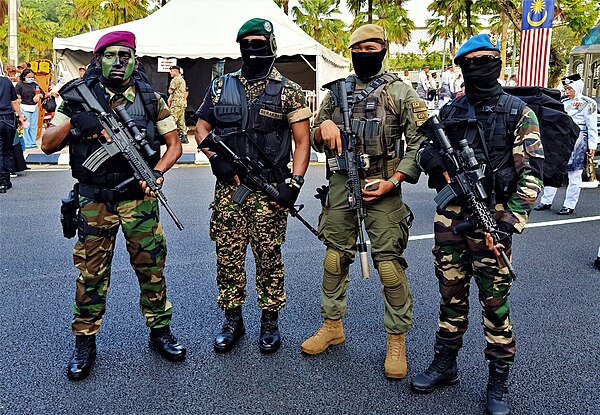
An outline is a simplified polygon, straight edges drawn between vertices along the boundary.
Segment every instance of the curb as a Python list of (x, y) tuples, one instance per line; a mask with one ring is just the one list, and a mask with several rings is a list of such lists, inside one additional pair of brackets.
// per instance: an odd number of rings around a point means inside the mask
[[(24, 155), (27, 164), (38, 164), (43, 165), (47, 164), (54, 165), (69, 165), (69, 153), (57, 153), (48, 155), (41, 153), (29, 153)], [(184, 152), (175, 164), (185, 164), (208, 165), (209, 161), (203, 153), (195, 152)], [(325, 154), (311, 151), (310, 158), (310, 162), (325, 162)]]

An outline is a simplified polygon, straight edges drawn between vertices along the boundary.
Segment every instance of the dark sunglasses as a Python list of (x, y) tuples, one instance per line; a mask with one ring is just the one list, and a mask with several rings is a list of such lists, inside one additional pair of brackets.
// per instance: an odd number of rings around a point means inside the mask
[(495, 61), (500, 59), (500, 56), (492, 55), (480, 55), (469, 58), (463, 57), (459, 59), (460, 66), (479, 66), (487, 64)]
[(240, 43), (240, 47), (244, 48), (248, 48), (257, 49), (262, 48), (266, 46), (268, 46), (268, 42), (266, 40), (262, 39), (241, 39), (239, 43)]

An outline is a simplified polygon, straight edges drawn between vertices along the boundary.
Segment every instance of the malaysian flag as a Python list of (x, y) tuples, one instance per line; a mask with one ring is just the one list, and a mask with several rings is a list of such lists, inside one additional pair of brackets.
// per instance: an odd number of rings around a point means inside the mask
[(552, 25), (554, 10), (554, 0), (523, 0), (522, 19), (522, 27), (520, 45), (519, 74), (518, 73), (519, 85), (524, 86), (537, 86), (546, 87), (547, 83), (552, 29)]

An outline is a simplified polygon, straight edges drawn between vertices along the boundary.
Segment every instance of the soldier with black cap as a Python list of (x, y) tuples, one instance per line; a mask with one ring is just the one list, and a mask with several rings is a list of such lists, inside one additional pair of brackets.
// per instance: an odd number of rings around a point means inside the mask
[[(435, 354), (432, 362), (426, 370), (412, 379), (410, 388), (417, 393), (430, 393), (442, 385), (456, 383), (458, 379), (457, 357), (468, 322), (470, 280), (473, 275), (479, 289), (479, 299), (483, 308), (483, 327), (486, 341), (485, 356), (489, 363), (486, 408), (490, 415), (510, 414), (508, 394), (509, 367), (514, 363), (515, 347), (509, 301), (512, 279), (506, 264), (499, 259), (498, 248), (504, 248), (507, 256), (511, 256), (512, 234), (523, 231), (534, 203), (542, 188), (542, 165), (544, 158), (537, 117), (521, 100), (503, 92), (498, 80), (502, 65), (498, 48), (492, 44), (488, 35), (482, 34), (471, 38), (460, 48), (454, 60), (461, 68), (465, 85), (465, 96), (455, 99), (440, 109), (440, 118), (452, 147), (459, 152), (465, 140), (474, 153), (478, 165), (485, 168), (482, 184), (488, 197), (483, 201), (505, 237), (495, 244), (490, 234), (473, 225), (474, 214), (463, 195), (456, 197), (444, 208), (438, 207), (434, 218), (434, 264), (441, 297), (438, 328), (435, 341)], [(418, 155), (418, 164), (429, 176), (429, 185), (439, 191), (447, 184), (447, 168), (435, 141), (426, 141)]]
[[(393, 74), (386, 72), (382, 65), (386, 52), (387, 40), (385, 31), (380, 25), (368, 24), (357, 29), (350, 37), (350, 47), (355, 74), (346, 78), (346, 89), (354, 97), (350, 123), (365, 121), (364, 133), (357, 137), (363, 152), (370, 158), (370, 167), (361, 170), (363, 191), (366, 213), (365, 226), (371, 242), (373, 261), (383, 286), (384, 315), (383, 324), (387, 337), (387, 351), (384, 365), (385, 375), (393, 379), (404, 379), (407, 374), (405, 335), (412, 325), (412, 299), (406, 273), (407, 263), (403, 255), (407, 245), (412, 213), (402, 199), (401, 186), (403, 182), (416, 183), (421, 173), (415, 162), (416, 154), (423, 137), (416, 129), (427, 119), (427, 108), (415, 91)], [(308, 355), (320, 354), (330, 346), (345, 342), (345, 337), (341, 320), (346, 313), (349, 269), (356, 252), (357, 228), (354, 212), (349, 208), (346, 184), (348, 178), (346, 170), (328, 171), (329, 193), (324, 200), (319, 226), (320, 238), (326, 246), (321, 294), (321, 314), (324, 321), (320, 328), (301, 345), (301, 350)], [(325, 152), (330, 158), (342, 151), (341, 130), (343, 123), (338, 99), (330, 92), (323, 100), (311, 134), (313, 149)]]
[[(159, 217), (158, 201), (145, 182), (132, 181), (133, 172), (122, 154), (111, 156), (94, 173), (82, 165), (90, 155), (99, 149), (106, 133), (94, 112), (86, 112), (80, 103), (63, 100), (42, 139), (42, 149), (47, 155), (69, 145), (70, 161), (73, 176), (78, 182), (78, 236), (73, 255), (79, 274), (73, 311), (72, 331), (76, 338), (74, 351), (67, 368), (68, 379), (79, 380), (88, 376), (96, 356), (96, 335), (100, 329), (106, 305), (107, 292), (110, 284), (111, 266), (118, 229), (122, 229), (131, 261), (140, 285), (140, 307), (150, 331), (149, 347), (169, 361), (183, 361), (187, 351), (170, 332), (172, 305), (168, 299), (164, 271), (166, 256), (166, 239)], [(134, 33), (116, 30), (103, 35), (96, 44), (92, 66), (83, 79), (100, 103), (113, 108), (123, 105), (139, 129), (146, 132), (146, 140), (156, 152), (155, 156), (145, 156), (160, 184), (164, 181), (163, 174), (173, 166), (181, 154), (182, 148), (176, 132), (176, 125), (163, 99), (140, 77), (136, 66)], [(160, 156), (160, 144), (166, 144), (166, 151)]]
[[(246, 300), (245, 256), (248, 244), (252, 246), (256, 267), (256, 287), (258, 294), (258, 305), (262, 309), (259, 348), (263, 354), (278, 351), (281, 343), (278, 321), (279, 311), (285, 306), (284, 271), (281, 248), (284, 241), (287, 223), (287, 208), (293, 207), (304, 181), (310, 155), (309, 120), (312, 114), (300, 86), (281, 75), (274, 66), (277, 50), (273, 26), (269, 20), (255, 18), (244, 23), (237, 34), (242, 60), (241, 70), (215, 79), (208, 89), (202, 104), (197, 111), (196, 140), (199, 148), (209, 159), (212, 170), (217, 179), (210, 226), (210, 237), (216, 242), (217, 260), (217, 284), (219, 292), (217, 303), (225, 312), (226, 321), (214, 341), (214, 350), (218, 353), (225, 353), (231, 350), (245, 331), (242, 315), (242, 306)], [(222, 154), (214, 153), (203, 141), (211, 133), (218, 136), (241, 158), (249, 158), (263, 165), (261, 174), (278, 188), (280, 197), (275, 201), (262, 191), (256, 189), (240, 204), (234, 203), (233, 196), (241, 180), (245, 185), (251, 186)], [(288, 166), (292, 152), (292, 139), (294, 143), (292, 171)]]
[[(582, 184), (582, 174), (586, 164), (586, 158), (590, 156), (593, 160), (598, 142), (597, 111), (597, 104), (593, 99), (583, 95), (584, 83), (579, 74), (574, 74), (563, 78), (562, 82), (566, 96), (562, 101), (566, 112), (581, 129), (567, 165), (568, 181), (564, 202), (562, 208), (556, 212), (560, 215), (569, 215), (573, 213), (578, 202)], [(540, 202), (534, 209), (540, 211), (550, 209), (557, 191), (556, 187), (546, 186), (544, 190)], [(598, 186), (597, 180), (595, 183), (589, 182), (593, 186), (587, 185), (586, 187)]]
[(185, 144), (188, 143), (187, 133), (188, 131), (185, 119), (185, 111), (187, 106), (186, 91), (187, 91), (186, 82), (182, 75), (183, 70), (179, 65), (170, 66), (170, 74), (172, 78), (168, 90), (169, 95), (168, 100), (168, 104), (172, 115), (177, 125), (177, 129), (181, 142)]

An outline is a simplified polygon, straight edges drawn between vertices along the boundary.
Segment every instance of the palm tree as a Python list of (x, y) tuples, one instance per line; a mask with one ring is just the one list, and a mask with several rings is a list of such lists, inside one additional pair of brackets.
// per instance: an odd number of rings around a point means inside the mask
[(339, 0), (299, 0), (299, 6), (293, 6), (292, 13), (295, 22), (300, 27), (308, 34), (323, 45), (337, 52), (344, 52), (346, 49), (348, 33), (345, 24), (342, 20), (329, 18), (330, 14), (339, 13)]
[(355, 14), (355, 18), (352, 24), (352, 28), (355, 29), (366, 23), (370, 22), (382, 26), (386, 31), (389, 41), (405, 45), (410, 41), (411, 33), (415, 28), (415, 24), (408, 16), (407, 10), (401, 6), (397, 0), (374, 0), (372, 6), (372, 15), (369, 19), (368, 12), (363, 11), (359, 11)]
[(277, 5), (283, 9), (285, 14), (289, 14), (289, 0), (274, 0)]

